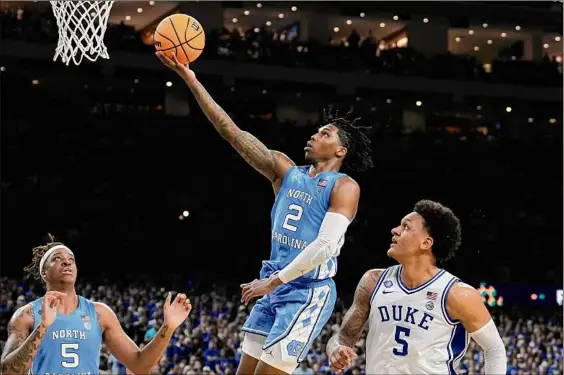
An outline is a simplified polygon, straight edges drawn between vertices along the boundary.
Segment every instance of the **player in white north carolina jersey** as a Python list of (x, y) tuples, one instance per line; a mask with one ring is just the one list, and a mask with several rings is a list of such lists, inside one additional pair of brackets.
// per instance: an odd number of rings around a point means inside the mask
[(339, 373), (351, 365), (356, 356), (353, 349), (368, 320), (368, 331), (366, 343), (366, 374), (456, 374), (457, 367), (467, 348), (471, 337), (485, 350), (485, 374), (505, 374), (507, 365), (505, 347), (487, 309), (477, 291), (446, 271), (435, 265), (452, 257), (460, 244), (460, 222), (450, 209), (432, 201), (424, 200), (416, 204), (413, 212), (404, 217), (400, 225), (392, 230), (393, 238), (388, 254), (401, 264), (383, 270), (374, 269), (365, 273), (356, 290), (353, 304), (344, 318), (339, 332), (328, 341), (327, 350), (332, 369)]

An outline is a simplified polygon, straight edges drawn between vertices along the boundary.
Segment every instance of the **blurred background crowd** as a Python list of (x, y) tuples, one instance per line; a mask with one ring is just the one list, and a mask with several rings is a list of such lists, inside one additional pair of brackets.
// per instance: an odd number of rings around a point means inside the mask
[[(238, 284), (255, 279), (270, 250), (269, 215), (274, 196), (268, 182), (244, 162), (214, 131), (181, 81), (152, 55), (151, 34), (159, 20), (175, 11), (194, 15), (206, 28), (206, 50), (193, 67), (204, 86), (240, 126), (301, 164), (304, 144), (322, 123), (322, 107), (345, 113), (351, 110), (370, 130), (375, 168), (365, 174), (351, 174), (363, 188), (359, 213), (347, 234), (336, 279), (340, 299), (333, 317), (296, 374), (329, 374), (324, 346), (345, 313), (358, 280), (367, 269), (393, 265), (386, 255), (391, 230), (420, 198), (435, 199), (452, 208), (462, 221), (463, 243), (458, 256), (443, 266), (475, 287), (495, 285), (497, 294), (484, 287), (484, 300), (490, 307), (507, 346), (509, 374), (562, 374), (563, 366), (561, 295), (562, 276), (562, 2), (486, 4), (476, 2), (438, 3), (432, 11), (414, 3), (309, 3), (193, 2), (116, 2), (105, 38), (111, 60), (68, 67), (52, 60), (58, 31), (48, 2), (2, 2), (0, 6), (0, 60), (2, 140), (2, 252), (0, 288), (0, 346), (6, 341), (6, 325), (14, 310), (44, 293), (41, 286), (24, 279), (21, 269), (31, 261), (31, 248), (45, 242), (47, 232), (68, 244), (77, 256), (80, 294), (112, 306), (126, 332), (141, 346), (154, 336), (162, 315), (161, 304), (168, 289), (189, 294), (194, 306), (190, 318), (177, 332), (154, 374), (234, 374), (240, 357), (241, 327), (252, 306), (240, 306)], [(460, 374), (483, 374), (483, 354), (473, 344), (461, 362)], [(101, 366), (103, 373), (123, 374), (126, 370), (104, 350)], [(364, 374), (364, 340), (358, 343), (359, 360), (346, 374)]]

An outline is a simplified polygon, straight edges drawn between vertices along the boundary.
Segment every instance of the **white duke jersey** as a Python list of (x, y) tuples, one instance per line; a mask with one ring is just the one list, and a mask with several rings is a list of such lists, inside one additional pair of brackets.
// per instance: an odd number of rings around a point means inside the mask
[(456, 370), (468, 347), (470, 336), (460, 322), (450, 318), (446, 310), (446, 298), (451, 287), (459, 279), (444, 270), (440, 270), (435, 276), (417, 288), (408, 288), (401, 280), (402, 265), (387, 268), (382, 274), (372, 294), (366, 350), (366, 374), (456, 374)]

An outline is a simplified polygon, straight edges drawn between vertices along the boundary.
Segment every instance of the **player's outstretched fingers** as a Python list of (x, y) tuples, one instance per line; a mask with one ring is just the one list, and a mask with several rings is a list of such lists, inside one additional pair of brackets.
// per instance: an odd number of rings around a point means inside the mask
[(171, 303), (171, 292), (168, 292), (167, 297), (165, 301), (164, 307), (166, 307), (170, 305)]
[(192, 307), (191, 304), (190, 299), (186, 299), (184, 302), (184, 306), (186, 310), (186, 311), (190, 311)]

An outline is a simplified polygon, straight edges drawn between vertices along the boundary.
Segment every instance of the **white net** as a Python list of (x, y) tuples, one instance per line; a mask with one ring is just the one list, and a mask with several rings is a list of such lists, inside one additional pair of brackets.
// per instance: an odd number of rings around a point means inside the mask
[(108, 17), (114, 1), (50, 1), (58, 26), (58, 42), (54, 58), (55, 62), (60, 55), (62, 62), (68, 65), (72, 61), (78, 66), (84, 57), (91, 61), (95, 61), (99, 57), (109, 59), (107, 49), (103, 42), (103, 40), (107, 25)]

